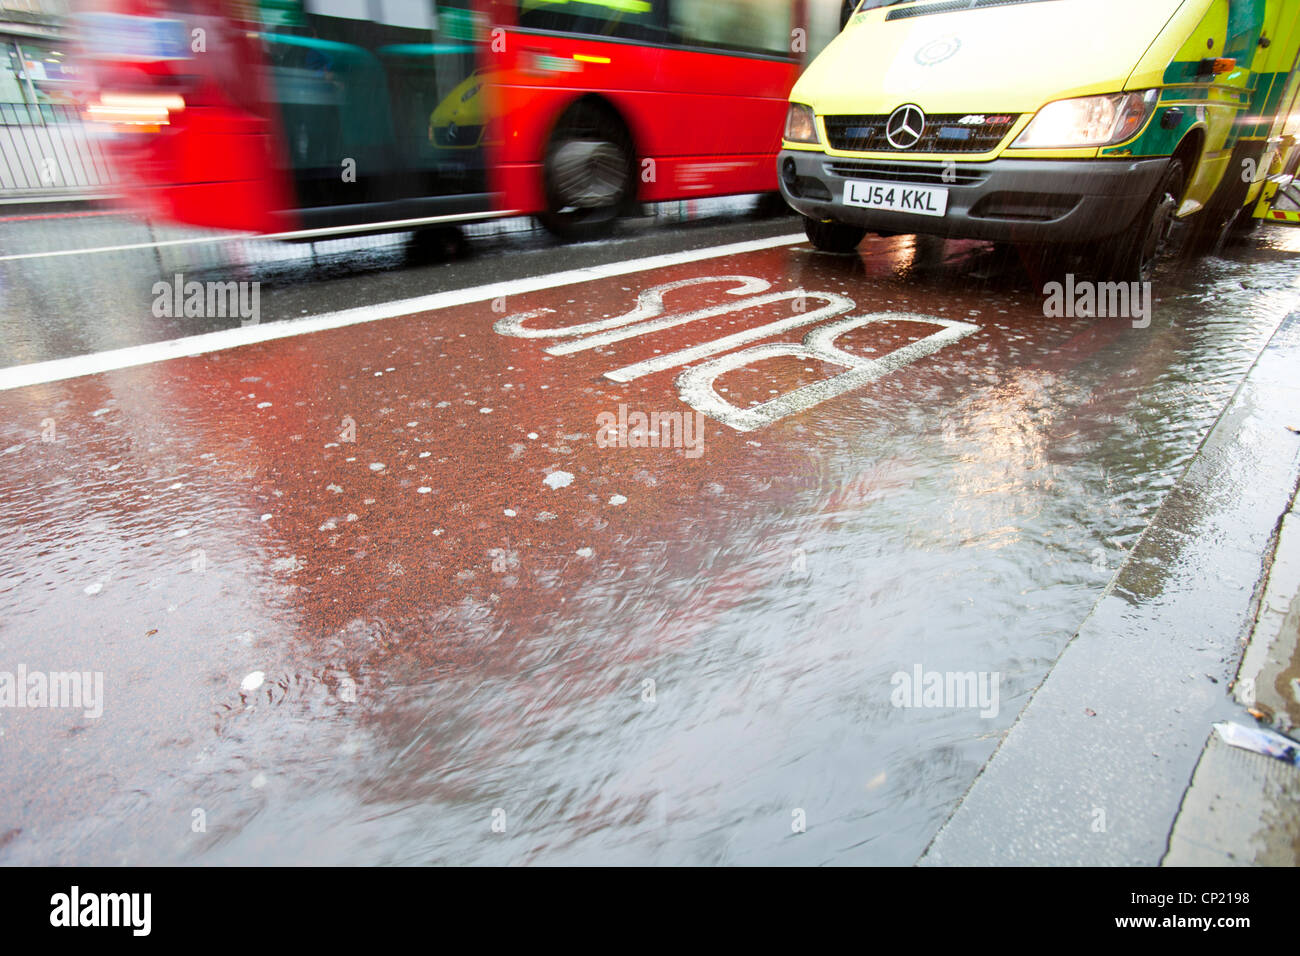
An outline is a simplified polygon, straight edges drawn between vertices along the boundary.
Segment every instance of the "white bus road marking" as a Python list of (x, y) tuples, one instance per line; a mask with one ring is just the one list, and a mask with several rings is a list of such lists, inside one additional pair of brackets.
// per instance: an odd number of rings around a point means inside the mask
[(0, 369), (0, 391), (48, 383), (146, 365), (173, 359), (208, 354), (238, 347), (430, 311), (591, 281), (670, 267), (676, 265), (782, 247), (806, 241), (804, 234), (790, 234), (781, 236), (635, 259), (526, 279), (512, 280), (468, 289), (445, 292), (305, 318), (237, 328), (108, 351)]
[[(595, 348), (642, 335), (713, 317), (786, 300), (801, 300), (811, 295), (800, 289), (791, 291), (774, 293), (677, 315), (672, 315), (643, 322), (637, 326), (614, 330), (585, 338), (574, 342), (565, 342), (547, 349), (548, 354), (562, 355)], [(853, 307), (852, 300), (842, 299), (847, 305), (843, 311), (847, 311)], [(825, 297), (819, 293), (810, 293), (815, 297)]]
[[(564, 338), (595, 331), (587, 337), (559, 343), (544, 350), (551, 355), (570, 354), (709, 318), (788, 300), (800, 302), (797, 314), (603, 373), (606, 378), (623, 383), (721, 353), (730, 353), (682, 371), (676, 380), (679, 398), (690, 407), (740, 432), (752, 431), (870, 383), (979, 330), (974, 324), (914, 313), (878, 312), (831, 321), (810, 330), (800, 343), (770, 343), (732, 351), (744, 345), (852, 311), (857, 303), (841, 294), (800, 290), (753, 295), (747, 299), (663, 317), (663, 294), (678, 288), (711, 283), (737, 283), (731, 294), (766, 290), (771, 284), (753, 277), (729, 275), (684, 280), (650, 288), (637, 295), (637, 306), (623, 315), (555, 329), (529, 329), (522, 323), (550, 310), (523, 312), (497, 322), (493, 329), (503, 335), (533, 338)], [(717, 394), (713, 384), (720, 375), (756, 362), (783, 356), (822, 361), (845, 367), (847, 371), (743, 410)], [(909, 322), (941, 326), (940, 330), (878, 358), (863, 358), (834, 346), (834, 341), (843, 333), (866, 325)], [(804, 304), (809, 297), (827, 303), (808, 313)]]
[[(577, 336), (600, 332), (659, 316), (664, 312), (664, 294), (680, 288), (709, 283), (735, 282), (737, 287), (725, 291), (732, 295), (737, 296), (765, 291), (771, 284), (765, 280), (742, 276), (718, 276), (714, 277), (697, 277), (655, 286), (638, 294), (636, 307), (620, 316), (573, 325), (551, 328), (530, 328), (523, 325), (524, 321), (545, 314), (554, 313), (553, 309), (539, 309), (506, 317), (494, 324), (494, 330), (502, 335), (525, 338), (553, 338)], [(548, 349), (551, 354), (563, 354), (552, 351)]]
[[(910, 313), (874, 313), (845, 318), (814, 328), (804, 337), (802, 344), (772, 343), (756, 346), (728, 354), (682, 372), (676, 380), (680, 399), (689, 406), (738, 431), (752, 431), (846, 393), (885, 376), (978, 330), (977, 325)], [(819, 360), (846, 367), (850, 370), (821, 381), (803, 386), (769, 401), (742, 409), (721, 398), (713, 387), (718, 376), (751, 363), (782, 356)], [(944, 326), (941, 330), (875, 359), (867, 359), (834, 347), (834, 340), (844, 332), (871, 324), (896, 322), (916, 322)]]
[[(857, 303), (836, 293), (807, 292), (798, 290), (764, 296), (731, 306), (727, 311), (784, 300), (824, 299), (827, 304), (810, 312), (801, 313), (754, 328), (731, 334), (712, 341), (688, 347), (666, 355), (658, 356), (606, 373), (605, 377), (621, 382), (627, 382), (639, 377), (693, 361), (795, 328), (851, 311)], [(698, 316), (683, 317), (683, 321), (689, 321)], [(646, 323), (653, 326), (661, 323)]]

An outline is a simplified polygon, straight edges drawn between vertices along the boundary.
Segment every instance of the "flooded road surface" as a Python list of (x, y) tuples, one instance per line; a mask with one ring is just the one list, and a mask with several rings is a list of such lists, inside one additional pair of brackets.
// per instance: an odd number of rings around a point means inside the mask
[[(1158, 275), (1148, 328), (1125, 318), (1047, 317), (1038, 266), (984, 244), (869, 238), (854, 257), (821, 255), (795, 237), (744, 252), (619, 265), (617, 244), (556, 251), (551, 272), (593, 265), (598, 277), (550, 287), (539, 269), (530, 291), (472, 295), (433, 310), (0, 391), (0, 672), (102, 674), (102, 707), (0, 707), (0, 863), (914, 863), (1096, 600), (1280, 320), (1296, 306), (1300, 236), (1267, 226), (1247, 244)], [(397, 282), (402, 272), (340, 279), (314, 312), (350, 307), (348, 282)], [(925, 693), (931, 674), (971, 676), (964, 699)], [(477, 259), (488, 283), (506, 275), (509, 245)], [(726, 241), (790, 233), (790, 221), (721, 236)], [(57, 357), (42, 343), (27, 359), (9, 341), (6, 365)], [(5, 296), (29, 295), (13, 262)], [(654, 414), (660, 448), (638, 440)]]

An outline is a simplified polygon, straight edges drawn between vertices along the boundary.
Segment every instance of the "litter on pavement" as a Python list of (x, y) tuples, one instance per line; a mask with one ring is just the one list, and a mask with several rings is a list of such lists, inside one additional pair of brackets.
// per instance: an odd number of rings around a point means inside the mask
[(1292, 764), (1300, 763), (1300, 743), (1273, 731), (1257, 727), (1252, 727), (1230, 722), (1221, 722), (1213, 725), (1221, 739), (1229, 745), (1276, 758)]

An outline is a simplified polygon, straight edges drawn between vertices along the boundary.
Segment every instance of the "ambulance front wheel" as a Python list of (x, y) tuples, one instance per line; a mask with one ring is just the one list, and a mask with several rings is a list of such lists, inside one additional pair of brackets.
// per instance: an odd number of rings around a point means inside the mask
[(843, 254), (852, 252), (866, 235), (866, 229), (864, 228), (831, 221), (827, 222), (804, 216), (804, 224), (806, 235), (813, 246), (820, 251)]
[(1157, 187), (1126, 230), (1113, 238), (1100, 244), (1095, 260), (1098, 277), (1105, 281), (1149, 281), (1158, 263), (1168, 250), (1185, 181), (1183, 162), (1176, 158), (1170, 161)]

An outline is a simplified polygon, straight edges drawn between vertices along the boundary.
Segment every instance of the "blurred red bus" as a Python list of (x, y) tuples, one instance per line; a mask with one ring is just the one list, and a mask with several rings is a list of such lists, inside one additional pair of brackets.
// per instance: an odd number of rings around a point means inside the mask
[(636, 202), (773, 191), (787, 95), (802, 66), (838, 29), (839, 0), (272, 0), (88, 0), (78, 16), (86, 61), (99, 92), (87, 113), (107, 133), (127, 199), (155, 219), (265, 233), (402, 228), (503, 214), (535, 213), (551, 231), (569, 238), (595, 237)]

